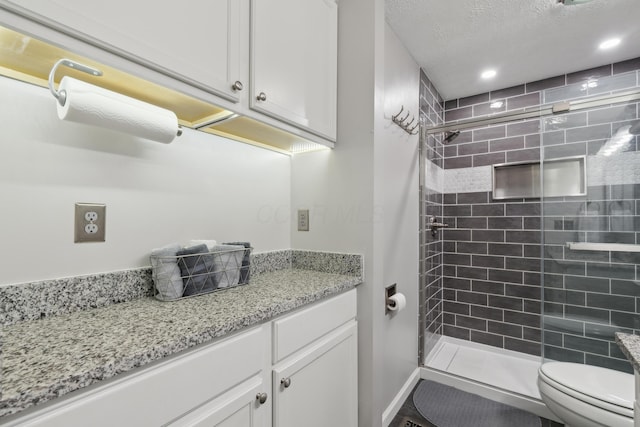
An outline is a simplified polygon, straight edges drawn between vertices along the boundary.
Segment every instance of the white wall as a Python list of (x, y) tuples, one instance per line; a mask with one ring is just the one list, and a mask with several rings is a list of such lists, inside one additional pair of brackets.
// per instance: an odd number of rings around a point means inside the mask
[[(382, 415), (417, 365), (418, 205), (418, 191), (417, 136), (410, 137), (389, 120), (401, 103), (418, 114), (419, 69), (393, 34), (385, 34), (384, 5), (381, 0), (340, 0), (339, 44), (338, 139), (334, 151), (296, 155), (292, 162), (292, 209), (310, 209), (310, 232), (299, 232), (292, 227), (292, 247), (304, 249), (356, 252), (365, 255), (365, 283), (358, 287), (359, 355), (359, 422), (361, 426), (374, 427), (382, 425)], [(410, 307), (392, 318), (384, 314), (384, 287), (397, 282), (400, 291), (407, 294)]]
[(407, 297), (407, 309), (392, 316), (385, 316), (382, 329), (383, 353), (382, 403), (385, 410), (418, 365), (418, 333), (419, 193), (418, 135), (410, 135), (391, 122), (391, 116), (398, 113), (402, 105), (410, 112), (409, 120), (415, 116), (414, 125), (419, 121), (418, 107), (420, 74), (419, 67), (402, 44), (390, 27), (386, 25), (385, 31), (384, 66), (384, 118), (378, 119), (380, 138), (376, 138), (375, 153), (375, 183), (376, 205), (382, 212), (382, 221), (377, 223), (376, 231), (381, 247), (378, 252), (379, 262), (383, 264), (382, 287), (397, 283), (397, 290)]
[(358, 287), (358, 359), (359, 425), (365, 427), (376, 427), (380, 425), (378, 410), (380, 355), (375, 333), (380, 328), (373, 323), (379, 322), (380, 316), (374, 316), (374, 289), (381, 278), (380, 269), (374, 262), (373, 225), (377, 218), (374, 211), (373, 176), (374, 172), (373, 155), (376, 97), (375, 89), (380, 78), (376, 73), (376, 32), (382, 28), (377, 25), (384, 12), (383, 0), (340, 0), (339, 5), (338, 75), (338, 127), (336, 147), (333, 151), (295, 155), (292, 161), (292, 208), (310, 208), (310, 232), (292, 231), (292, 246), (301, 249), (340, 251), (364, 254), (365, 260), (365, 282)]
[[(0, 147), (0, 256), (1, 262), (0, 285), (147, 266), (149, 249), (168, 243), (196, 238), (251, 241), (257, 251), (290, 248), (290, 158), (284, 155), (206, 134), (188, 130), (169, 146), (103, 129), (58, 120), (54, 100), (48, 90), (0, 77), (0, 120), (2, 132)], [(74, 205), (77, 201), (107, 203), (106, 243), (73, 244)]]

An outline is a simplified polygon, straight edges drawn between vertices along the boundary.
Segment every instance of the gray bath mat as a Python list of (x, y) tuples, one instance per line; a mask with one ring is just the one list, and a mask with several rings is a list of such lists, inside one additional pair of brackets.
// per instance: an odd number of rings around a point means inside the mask
[(541, 427), (540, 418), (525, 411), (441, 384), (434, 381), (422, 380), (416, 389), (413, 396), (414, 405), (423, 417), (431, 423), (439, 427)]

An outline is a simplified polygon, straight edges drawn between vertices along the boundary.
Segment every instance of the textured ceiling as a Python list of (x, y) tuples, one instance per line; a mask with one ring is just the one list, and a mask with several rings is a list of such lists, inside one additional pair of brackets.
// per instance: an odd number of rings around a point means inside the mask
[[(386, 20), (418, 63), (425, 71), (445, 99), (463, 97), (633, 58), (640, 57), (640, 0), (596, 0), (581, 5), (565, 6), (554, 0), (386, 0)], [(598, 50), (598, 43), (610, 37), (618, 37), (623, 40), (618, 47), (607, 51)], [(485, 81), (480, 78), (481, 71), (492, 67), (499, 73), (493, 80)]]

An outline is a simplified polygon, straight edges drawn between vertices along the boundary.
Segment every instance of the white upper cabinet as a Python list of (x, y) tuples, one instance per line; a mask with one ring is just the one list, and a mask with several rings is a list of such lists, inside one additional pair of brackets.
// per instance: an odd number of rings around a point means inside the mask
[(252, 0), (251, 5), (251, 108), (332, 140), (336, 139), (337, 45), (337, 5), (335, 0)]
[(191, 0), (180, 8), (176, 3), (121, 0), (113, 0), (102, 2), (78, 0), (8, 0), (16, 9), (41, 22), (45, 22), (67, 33), (92, 42), (101, 48), (124, 56), (131, 60), (184, 81), (201, 89), (215, 94), (233, 102), (239, 102), (239, 91), (233, 88), (236, 81), (242, 82), (241, 74), (242, 70), (243, 34), (247, 30), (242, 24), (243, 6), (244, 2), (236, 0)]
[[(337, 119), (337, 30), (338, 6), (335, 0), (192, 0), (183, 4), (145, 0), (114, 0), (103, 2), (80, 0), (0, 0), (0, 23), (57, 45), (72, 52), (188, 95), (263, 124), (280, 129), (297, 138), (332, 146), (336, 139)], [(219, 118), (206, 116), (187, 121), (199, 125)], [(246, 138), (244, 129), (235, 134)], [(259, 138), (264, 132), (256, 131)]]

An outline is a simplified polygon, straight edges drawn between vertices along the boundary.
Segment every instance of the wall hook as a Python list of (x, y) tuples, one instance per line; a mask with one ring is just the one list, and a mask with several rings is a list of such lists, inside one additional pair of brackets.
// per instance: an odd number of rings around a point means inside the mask
[(404, 106), (401, 106), (401, 110), (395, 115), (392, 116), (392, 121), (396, 123), (397, 123), (397, 119), (404, 110)]
[(416, 120), (416, 116), (412, 116), (411, 120), (407, 122), (411, 112), (407, 110), (405, 116), (401, 118), (400, 117), (404, 111), (404, 106), (401, 106), (401, 110), (397, 114), (392, 116), (391, 118), (393, 122), (403, 129), (403, 130), (411, 135), (415, 135), (418, 133), (419, 121), (412, 127), (411, 126)]

